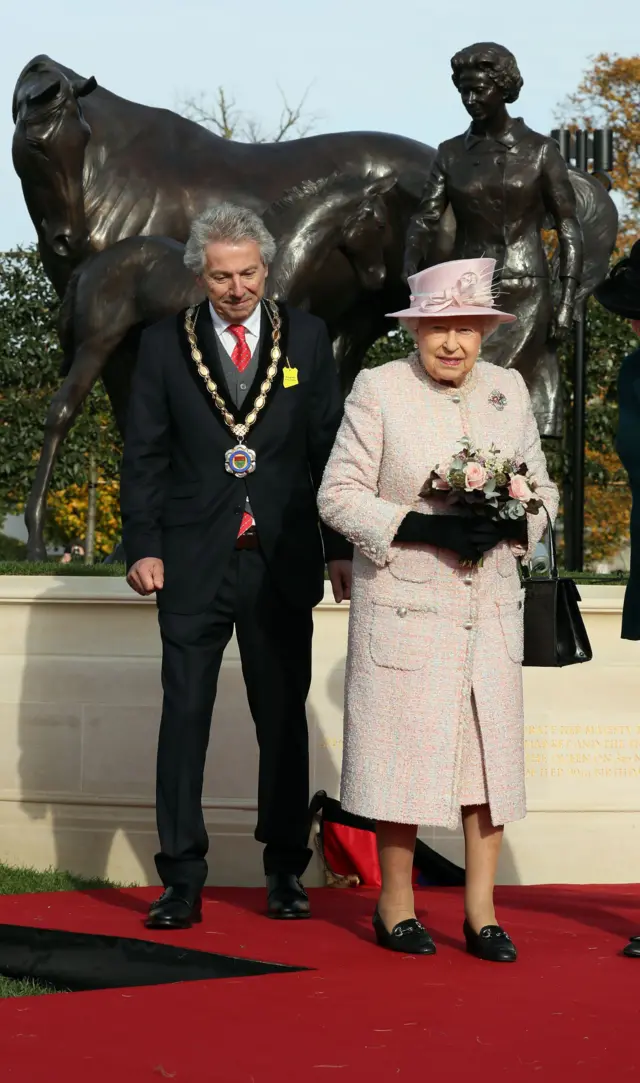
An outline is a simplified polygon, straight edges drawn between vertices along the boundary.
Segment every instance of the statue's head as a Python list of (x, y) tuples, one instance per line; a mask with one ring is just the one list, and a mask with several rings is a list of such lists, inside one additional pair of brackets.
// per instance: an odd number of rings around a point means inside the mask
[(506, 104), (517, 101), (523, 84), (523, 80), (514, 55), (503, 46), (490, 42), (474, 44), (459, 51), (451, 59), (452, 79), (461, 96), (465, 108), (474, 121), (486, 121)]
[(82, 101), (98, 87), (94, 77), (86, 79), (67, 72), (46, 56), (37, 56), (22, 72), (16, 85), (13, 100), (13, 116), (15, 127), (12, 148), (14, 166), (22, 182), (30, 212), (40, 236), (57, 256), (75, 262), (87, 254), (89, 238), (85, 215), (83, 181), (85, 150), (92, 132), (83, 114)]

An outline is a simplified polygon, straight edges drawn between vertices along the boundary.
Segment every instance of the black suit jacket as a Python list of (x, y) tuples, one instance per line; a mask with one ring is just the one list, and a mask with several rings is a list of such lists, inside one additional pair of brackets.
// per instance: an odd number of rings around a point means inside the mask
[[(321, 320), (286, 306), (279, 306), (282, 322), (282, 362), (267, 401), (245, 443), (256, 452), (256, 471), (243, 480), (225, 472), (225, 452), (238, 442), (226, 426), (192, 360), (184, 328), (184, 312), (153, 325), (143, 333), (132, 387), (121, 477), (121, 505), (124, 545), (128, 567), (145, 556), (164, 560), (165, 584), (157, 600), (163, 610), (184, 614), (204, 611), (213, 601), (229, 561), (248, 494), (267, 564), (285, 600), (297, 607), (313, 607), (323, 595), (325, 559), (351, 558), (352, 549), (342, 537), (320, 526), (315, 496), (344, 410), (327, 329)], [(236, 412), (226, 389), (208, 302), (197, 309), (196, 333), (204, 358), (231, 412), (242, 422), (251, 408), (270, 362), (271, 332), (264, 310), (258, 371), (241, 409)], [(298, 372), (298, 385), (286, 388), (282, 375), (285, 356)]]

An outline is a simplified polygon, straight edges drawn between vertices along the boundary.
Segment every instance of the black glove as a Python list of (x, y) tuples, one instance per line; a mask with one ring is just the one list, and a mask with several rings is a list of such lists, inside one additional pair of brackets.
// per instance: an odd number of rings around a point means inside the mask
[(394, 541), (418, 544), (428, 544), (440, 548), (448, 549), (458, 554), (463, 561), (478, 562), (483, 553), (491, 549), (501, 541), (504, 535), (499, 525), (488, 520), (473, 516), (435, 515), (427, 515), (412, 511), (408, 513), (398, 529)]
[(470, 540), (475, 544), (482, 554), (490, 550), (500, 543), (506, 536), (504, 530), (503, 521), (496, 521), (479, 518), (476, 523), (470, 527)]
[(502, 537), (507, 540), (514, 541), (527, 548), (528, 542), (528, 526), (526, 515), (517, 519), (500, 519), (497, 524), (502, 529)]

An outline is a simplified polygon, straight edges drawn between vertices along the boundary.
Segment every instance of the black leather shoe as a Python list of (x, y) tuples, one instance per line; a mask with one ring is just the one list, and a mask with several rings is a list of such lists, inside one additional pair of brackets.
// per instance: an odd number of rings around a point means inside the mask
[(482, 960), (497, 962), (515, 962), (517, 958), (517, 951), (508, 934), (499, 925), (486, 925), (477, 934), (466, 919), (463, 926), (467, 952)]
[(297, 877), (291, 874), (276, 873), (266, 876), (268, 912), (269, 917), (276, 919), (305, 919), (310, 917), (310, 906), (307, 893)]
[(640, 957), (640, 936), (633, 936), (623, 950), (622, 954), (627, 957)]
[(432, 955), (436, 953), (436, 945), (428, 932), (417, 918), (407, 919), (396, 924), (389, 933), (378, 911), (375, 911), (372, 922), (378, 945), (387, 949), (405, 954)]
[(189, 929), (193, 924), (202, 922), (202, 903), (200, 894), (195, 895), (183, 886), (167, 887), (160, 897), (151, 905), (145, 927), (152, 929)]

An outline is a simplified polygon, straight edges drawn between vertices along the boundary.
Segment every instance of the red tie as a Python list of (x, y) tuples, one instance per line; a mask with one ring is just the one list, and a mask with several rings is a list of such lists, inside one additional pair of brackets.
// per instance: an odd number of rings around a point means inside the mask
[[(246, 328), (242, 325), (229, 325), (227, 329), (234, 335), (237, 341), (232, 353), (231, 358), (239, 373), (241, 373), (245, 370), (251, 359), (251, 352), (246, 340)], [(238, 537), (240, 537), (255, 525), (255, 521), (251, 515), (245, 511), (243, 514), (238, 533)]]
[(248, 365), (251, 359), (251, 352), (246, 340), (246, 328), (242, 325), (229, 325), (227, 330), (233, 334), (237, 341), (232, 353), (231, 358), (239, 373), (242, 373)]
[(238, 533), (238, 537), (242, 537), (245, 533), (255, 525), (255, 521), (252, 515), (245, 511), (242, 518)]

